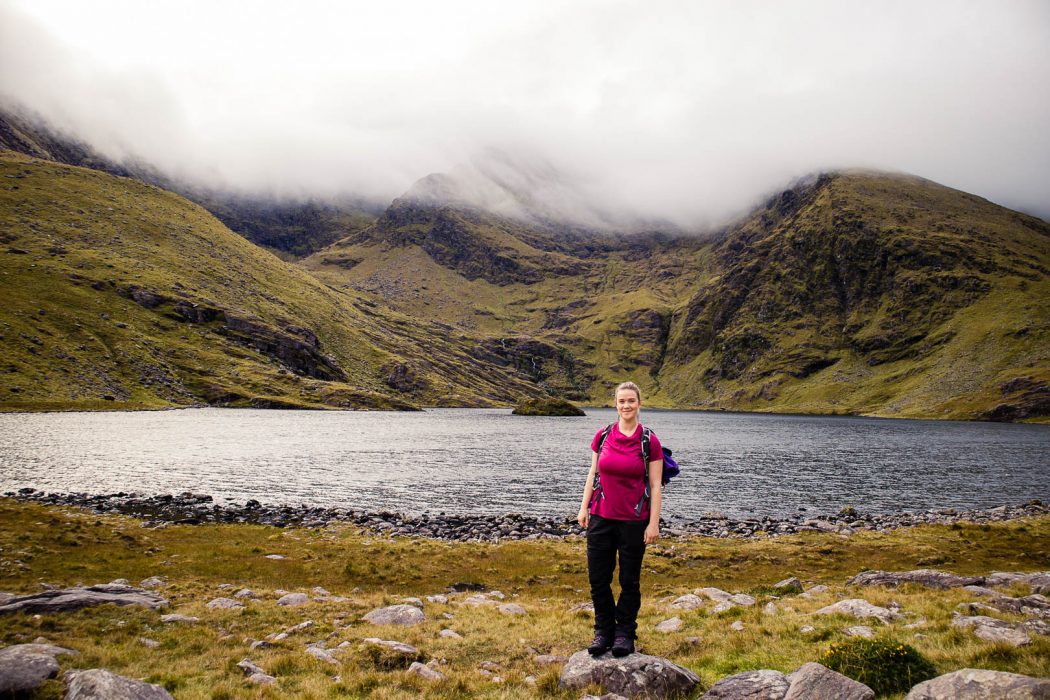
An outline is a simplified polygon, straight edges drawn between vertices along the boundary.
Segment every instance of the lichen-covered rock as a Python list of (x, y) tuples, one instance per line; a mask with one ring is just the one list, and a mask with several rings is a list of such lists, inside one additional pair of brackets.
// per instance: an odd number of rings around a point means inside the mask
[(55, 657), (59, 655), (77, 655), (75, 651), (47, 644), (34, 644), (11, 645), (0, 650), (0, 697), (17, 696), (31, 693), (48, 679), (57, 676), (60, 669)]
[(785, 674), (774, 670), (764, 669), (735, 674), (721, 679), (717, 682), (702, 696), (701, 700), (783, 700), (791, 684)]
[(874, 605), (863, 599), (847, 599), (821, 608), (814, 614), (823, 615), (842, 614), (861, 619), (875, 618), (886, 625), (901, 617), (900, 614), (886, 608)]
[(425, 614), (416, 606), (402, 604), (376, 609), (363, 616), (364, 620), (375, 625), (394, 625), (409, 626), (419, 624), (425, 621)]
[(908, 694), (905, 700), (1047, 700), (1050, 696), (1050, 679), (1040, 679), (1018, 674), (981, 669), (963, 669), (917, 684)]
[(700, 681), (699, 677), (691, 671), (663, 658), (637, 653), (619, 659), (608, 655), (597, 658), (592, 657), (584, 650), (573, 654), (566, 663), (560, 677), (560, 686), (564, 689), (581, 689), (593, 683), (601, 686), (604, 691), (616, 693), (629, 697), (665, 698), (689, 693)]
[(921, 569), (904, 572), (874, 571), (865, 571), (855, 576), (848, 581), (848, 585), (874, 586), (874, 585), (894, 587), (907, 583), (913, 583), (932, 588), (945, 589), (985, 584), (985, 578), (980, 576), (960, 576), (946, 572), (929, 569)]
[(171, 695), (161, 686), (123, 677), (103, 669), (67, 671), (64, 677), (67, 681), (67, 692), (64, 700), (173, 700)]
[(875, 692), (867, 686), (817, 663), (810, 662), (805, 664), (787, 677), (790, 685), (783, 700), (811, 700), (821, 698), (840, 700), (873, 700)]
[(111, 603), (118, 605), (137, 605), (157, 609), (168, 604), (167, 600), (149, 591), (127, 585), (111, 584), (101, 584), (92, 586), (50, 590), (35, 594), (10, 598), (6, 603), (0, 604), (0, 614), (20, 612), (29, 613), (43, 613), (72, 611), (96, 605)]

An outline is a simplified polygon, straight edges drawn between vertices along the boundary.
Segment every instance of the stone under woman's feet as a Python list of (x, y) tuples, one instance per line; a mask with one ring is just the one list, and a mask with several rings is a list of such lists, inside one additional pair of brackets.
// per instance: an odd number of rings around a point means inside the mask
[(614, 657), (623, 657), (628, 655), (634, 653), (635, 649), (633, 639), (625, 636), (617, 636), (611, 648)]

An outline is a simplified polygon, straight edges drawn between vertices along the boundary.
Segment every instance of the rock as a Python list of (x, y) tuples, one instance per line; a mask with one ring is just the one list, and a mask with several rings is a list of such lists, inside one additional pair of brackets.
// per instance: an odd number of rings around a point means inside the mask
[(963, 587), (964, 590), (975, 595), (990, 597), (995, 597), (1000, 595), (999, 592), (985, 586), (973, 585), (968, 585)]
[(364, 620), (376, 625), (398, 625), (407, 626), (419, 624), (425, 621), (425, 615), (420, 609), (414, 606), (401, 604), (377, 609), (370, 612), (363, 616)]
[(236, 600), (224, 597), (219, 597), (207, 603), (206, 607), (209, 609), (241, 609), (245, 607), (243, 604)]
[(277, 554), (272, 554), (268, 555), (265, 555), (265, 558), (277, 561), (284, 560), (288, 558), (283, 555)]
[(247, 677), (246, 682), (257, 685), (269, 685), (276, 682), (276, 678), (264, 673), (253, 673)]
[(867, 686), (830, 669), (818, 663), (811, 662), (805, 664), (786, 678), (791, 683), (783, 700), (811, 700), (825, 698), (839, 700), (873, 700), (875, 696), (874, 691)]
[(676, 616), (661, 622), (655, 626), (655, 631), (663, 633), (668, 633), (675, 632), (681, 629), (683, 625), (683, 621), (678, 617)]
[(179, 623), (184, 624), (195, 624), (199, 622), (199, 618), (180, 614), (166, 614), (161, 616), (160, 620), (164, 623), (169, 624)]
[(855, 576), (848, 581), (848, 585), (872, 586), (876, 585), (894, 587), (907, 583), (913, 583), (932, 588), (945, 589), (977, 585), (982, 585), (986, 582), (984, 577), (962, 576), (931, 569), (922, 569), (905, 572), (865, 571)]
[(1023, 627), (1006, 621), (984, 616), (975, 616), (969, 617), (957, 616), (952, 619), (952, 626), (963, 628), (973, 628), (974, 635), (986, 641), (1005, 644), (1016, 647), (1030, 645), (1032, 641)]
[(585, 412), (567, 400), (547, 397), (522, 400), (512, 411), (512, 415), (539, 416), (586, 416)]
[(284, 636), (298, 633), (312, 628), (315, 623), (311, 620), (306, 620), (283, 631)]
[(317, 659), (333, 665), (340, 665), (340, 662), (332, 655), (330, 651), (318, 646), (307, 646), (306, 652)]
[(499, 605), (498, 610), (502, 613), (512, 615), (526, 615), (527, 611), (520, 605), (512, 603)]
[(768, 615), (776, 615), (779, 611), (775, 603), (770, 600), (763, 608), (763, 614)]
[(165, 586), (166, 584), (163, 578), (155, 576), (144, 579), (139, 583), (140, 587), (146, 589), (160, 588)]
[(731, 596), (729, 601), (737, 605), (746, 607), (750, 606), (754, 606), (757, 602), (756, 598), (747, 594), (739, 593)]
[(695, 594), (687, 594), (675, 599), (668, 607), (672, 609), (687, 610), (693, 610), (702, 607), (705, 601)]
[(1038, 634), (1044, 636), (1050, 636), (1050, 624), (1038, 619), (1031, 619), (1023, 622), (1021, 627), (1031, 633)]
[(1050, 679), (1042, 679), (1011, 673), (980, 669), (972, 669), (968, 668), (946, 674), (919, 684), (912, 688), (904, 700), (1045, 700), (1050, 697)]
[(808, 625), (805, 625), (799, 628), (800, 633), (808, 634), (816, 631), (815, 627)]
[(888, 624), (902, 616), (886, 608), (874, 605), (863, 599), (847, 599), (820, 609), (814, 614), (823, 615), (842, 614), (854, 617), (858, 619), (875, 618), (884, 624)]
[(103, 669), (67, 671), (64, 677), (67, 681), (67, 690), (64, 700), (173, 700), (171, 695), (161, 686), (123, 677)]
[(447, 604), (449, 600), (448, 596), (444, 594), (438, 594), (434, 595), (426, 596), (426, 601), (432, 603)]
[(365, 638), (361, 641), (366, 644), (371, 644), (384, 647), (399, 654), (416, 656), (419, 652), (417, 648), (406, 643), (388, 640), (384, 640), (377, 638)]
[(828, 590), (828, 586), (820, 584), (812, 587), (800, 595), (806, 598), (812, 598), (820, 595), (824, 593)]
[(293, 607), (304, 605), (310, 602), (310, 599), (308, 595), (304, 593), (288, 593), (280, 598), (277, 602), (277, 605)]
[(140, 637), (138, 640), (140, 644), (150, 649), (158, 649), (161, 645), (159, 641), (144, 637)]
[(540, 666), (547, 666), (565, 663), (567, 661), (566, 657), (554, 655), (548, 655), (538, 655), (533, 659), (536, 664)]
[(659, 698), (688, 694), (701, 680), (696, 674), (666, 659), (638, 653), (621, 658), (615, 658), (608, 654), (597, 659), (590, 656), (585, 649), (572, 655), (563, 667), (560, 677), (560, 687), (564, 689), (581, 689), (593, 683), (601, 686), (604, 691), (618, 693), (628, 697), (645, 696)]
[(407, 672), (417, 675), (426, 680), (433, 681), (439, 681), (443, 679), (444, 675), (428, 666), (417, 661), (415, 661), (408, 667)]
[(803, 593), (803, 586), (800, 580), (795, 577), (790, 577), (774, 584), (773, 587), (776, 591), (778, 595), (785, 595)]
[(253, 674), (266, 674), (263, 670), (248, 658), (246, 658), (237, 664), (237, 665), (244, 673), (247, 677)]
[(707, 587), (694, 590), (694, 594), (699, 595), (703, 595), (712, 600), (720, 602), (729, 600), (733, 595), (721, 589), (711, 587)]
[(136, 605), (157, 609), (168, 604), (167, 600), (149, 591), (125, 585), (101, 584), (92, 586), (57, 590), (49, 590), (30, 595), (13, 597), (0, 606), (0, 614), (19, 612), (34, 613), (66, 612), (96, 605), (111, 603), (118, 605)]
[(873, 630), (870, 626), (862, 625), (849, 627), (843, 631), (848, 636), (868, 639), (872, 639), (876, 636)]
[(325, 597), (331, 596), (331, 593), (322, 587), (321, 586), (317, 586), (310, 590), (314, 594), (318, 596)]
[(463, 637), (459, 634), (453, 630), (449, 629), (444, 629), (439, 632), (439, 636), (443, 638), (454, 639), (462, 639)]
[(1033, 593), (1050, 594), (1050, 571), (1042, 571), (1040, 572), (1021, 573), (1001, 572), (996, 572), (986, 577), (985, 585), (992, 587), (998, 587), (1016, 584), (1028, 585)]
[(423, 601), (417, 597), (406, 597), (401, 600), (401, 603), (409, 605), (412, 605), (421, 609), (424, 607)]
[(723, 678), (717, 682), (702, 696), (700, 700), (782, 700), (788, 691), (790, 683), (787, 677), (779, 671), (765, 669), (740, 673)]
[(498, 605), (496, 601), (489, 598), (484, 594), (476, 594), (468, 597), (462, 601), (462, 604), (474, 606), (491, 605)]
[(252, 590), (248, 589), (242, 589), (233, 594), (233, 599), (256, 599), (257, 595)]
[(582, 612), (589, 613), (593, 614), (594, 611), (593, 602), (585, 602), (576, 604), (569, 608), (569, 612)]
[(711, 614), (719, 614), (727, 611), (735, 607), (736, 607), (731, 601), (725, 600), (717, 603), (711, 610)]
[(47, 680), (56, 676), (60, 669), (55, 657), (59, 655), (78, 655), (76, 651), (47, 644), (34, 643), (9, 646), (0, 650), (0, 697), (16, 696), (32, 693)]
[(745, 626), (743, 622), (739, 620), (735, 620), (730, 626), (731, 629), (738, 632), (741, 632), (745, 630)]
[(1033, 594), (1019, 598), (1015, 598), (1007, 596), (998, 596), (989, 601), (990, 605), (1001, 611), (1025, 614), (1033, 614), (1045, 617), (1050, 617), (1050, 600), (1040, 594)]

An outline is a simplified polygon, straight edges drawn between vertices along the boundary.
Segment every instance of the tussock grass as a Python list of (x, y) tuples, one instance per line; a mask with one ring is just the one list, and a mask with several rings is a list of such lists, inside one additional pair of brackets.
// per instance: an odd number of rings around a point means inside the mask
[[(106, 606), (66, 614), (5, 617), (0, 633), (2, 644), (31, 641), (39, 636), (82, 652), (77, 659), (59, 658), (64, 668), (98, 666), (163, 685), (180, 698), (304, 697), (449, 698), (578, 697), (557, 691), (558, 666), (541, 668), (534, 660), (536, 654), (571, 655), (590, 640), (591, 617), (570, 608), (589, 599), (581, 540), (469, 544), (410, 539), (387, 540), (365, 535), (348, 526), (286, 530), (250, 525), (177, 526), (145, 531), (136, 520), (0, 499), (0, 590), (22, 593), (38, 590), (41, 583), (66, 586), (163, 575), (170, 611), (200, 617), (198, 625), (164, 625), (157, 611)], [(658, 543), (646, 554), (639, 650), (666, 657), (699, 673), (706, 688), (727, 674), (763, 667), (789, 671), (817, 659), (858, 620), (812, 615), (820, 607), (847, 597), (862, 597), (877, 605), (899, 602), (907, 619), (889, 626), (873, 625), (878, 639), (912, 645), (942, 673), (970, 666), (1050, 676), (1050, 639), (1033, 635), (1033, 645), (1018, 650), (988, 643), (950, 625), (956, 605), (974, 600), (964, 591), (930, 591), (919, 587), (846, 589), (846, 578), (864, 569), (912, 569), (933, 553), (952, 562), (943, 568), (966, 574), (1050, 568), (1050, 517), (990, 525), (926, 526), (886, 533), (861, 532), (847, 538), (821, 532), (746, 541), (696, 538)], [(360, 620), (366, 611), (413, 596), (435, 594), (460, 581), (474, 581), (499, 590), (528, 611), (528, 616), (507, 616), (492, 606), (464, 606), (465, 594), (454, 595), (447, 604), (425, 603), (426, 622), (413, 628), (376, 627)], [(414, 644), (426, 659), (443, 659), (444, 680), (433, 684), (379, 663), (358, 643), (367, 636)], [(755, 594), (759, 604), (714, 615), (707, 609), (685, 612), (666, 609), (673, 598), (705, 585)], [(813, 599), (798, 595), (773, 599), (769, 585), (790, 575), (831, 588)], [(316, 585), (348, 601), (314, 601), (298, 609), (276, 606), (279, 590), (309, 592)], [(207, 610), (207, 601), (248, 587), (260, 595), (243, 610)], [(247, 656), (279, 681), (273, 688), (250, 687), (235, 664)], [(337, 667), (305, 654), (305, 644), (323, 640), (329, 649), (350, 641)], [(250, 642), (287, 629), (308, 618), (316, 625), (266, 649), (249, 650)], [(655, 625), (674, 614), (684, 619), (683, 629), (670, 635), (654, 632)], [(478, 669), (486, 660), (498, 664), (499, 684)], [(40, 697), (61, 698), (63, 684), (53, 680)], [(454, 629), (463, 639), (440, 638), (441, 629)], [(775, 615), (762, 612), (769, 600), (779, 608)], [(159, 649), (149, 649), (140, 639), (158, 641)], [(922, 618), (926, 623), (912, 630), (904, 626)], [(273, 553), (285, 554), (285, 561), (264, 558)], [(745, 625), (741, 633), (730, 628), (738, 620)], [(998, 614), (1004, 619), (1020, 621), (1020, 615)]]

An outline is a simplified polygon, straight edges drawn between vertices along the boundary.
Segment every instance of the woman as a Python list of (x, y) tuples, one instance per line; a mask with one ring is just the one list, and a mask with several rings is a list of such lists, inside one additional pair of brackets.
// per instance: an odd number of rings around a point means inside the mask
[[(578, 523), (587, 530), (588, 573), (595, 616), (595, 637), (588, 650), (591, 655), (600, 656), (611, 649), (615, 657), (622, 657), (634, 652), (637, 614), (641, 604), (640, 575), (645, 546), (658, 539), (662, 494), (663, 453), (659, 440), (639, 423), (641, 397), (639, 387), (631, 381), (617, 386), (614, 396), (619, 421), (597, 433), (592, 443), (592, 460), (578, 516)], [(618, 555), (619, 562), (620, 599), (614, 602), (611, 585)], [(642, 441), (645, 434), (649, 436), (649, 455), (648, 472), (643, 459)]]

